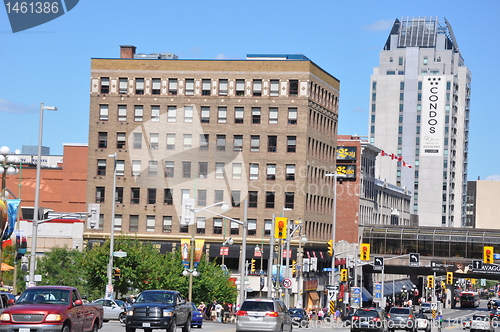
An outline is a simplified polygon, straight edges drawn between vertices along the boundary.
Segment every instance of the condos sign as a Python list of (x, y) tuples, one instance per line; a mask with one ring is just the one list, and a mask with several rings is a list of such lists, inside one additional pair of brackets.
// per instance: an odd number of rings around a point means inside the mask
[(444, 147), (444, 132), (445, 124), (446, 102), (446, 81), (444, 76), (433, 76), (431, 77), (425, 77), (422, 83), (422, 105), (421, 128), (420, 151), (420, 155), (433, 156), (442, 156)]

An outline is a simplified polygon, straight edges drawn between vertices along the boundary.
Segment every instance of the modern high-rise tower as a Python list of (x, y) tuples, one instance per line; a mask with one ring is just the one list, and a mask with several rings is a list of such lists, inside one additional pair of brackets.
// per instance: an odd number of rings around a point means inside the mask
[(380, 63), (371, 76), (371, 86), (369, 132), (370, 142), (383, 150), (382, 156), (376, 159), (376, 176), (389, 182), (407, 188), (413, 192), (413, 213), (419, 217), (419, 226), (434, 226), (459, 227), (465, 226), (465, 204), (466, 200), (471, 74), (464, 62), (450, 24), (446, 19), (440, 23), (437, 17), (396, 19), (380, 57)]

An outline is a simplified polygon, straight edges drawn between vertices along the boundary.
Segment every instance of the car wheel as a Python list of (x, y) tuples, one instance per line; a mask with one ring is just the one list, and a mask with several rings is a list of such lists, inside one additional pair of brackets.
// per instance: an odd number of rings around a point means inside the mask
[(126, 327), (126, 332), (134, 332), (137, 330), (134, 328)]
[(70, 329), (68, 325), (64, 325), (61, 331), (62, 332), (70, 332)]
[(168, 329), (167, 328), (167, 332), (176, 332), (177, 328), (175, 316), (173, 317), (172, 318), (171, 323)]
[(120, 323), (124, 324), (126, 321), (126, 315), (123, 311), (121, 314), (120, 312), (119, 319)]
[(144, 332), (152, 332), (152, 329), (150, 328), (146, 328), (145, 327)]
[(182, 332), (190, 332), (191, 328), (191, 316), (188, 316), (188, 318), (186, 322), (182, 328)]

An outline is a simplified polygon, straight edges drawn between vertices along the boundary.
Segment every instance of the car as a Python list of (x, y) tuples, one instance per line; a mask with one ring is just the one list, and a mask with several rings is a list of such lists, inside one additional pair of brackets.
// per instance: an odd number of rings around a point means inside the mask
[(429, 302), (425, 302), (420, 305), (420, 307), (419, 312), (422, 313), (432, 313), (431, 304)]
[(432, 323), (430, 318), (426, 315), (422, 313), (415, 313), (415, 318), (416, 326), (417, 330), (423, 330), (427, 332), (430, 332), (432, 327)]
[(364, 331), (368, 331), (387, 332), (387, 323), (385, 313), (382, 309), (378, 308), (359, 308), (353, 313), (352, 318), (350, 332)]
[(489, 315), (491, 320), (496, 323), (497, 326), (500, 319), (500, 309), (494, 309), (490, 311)]
[(496, 309), (500, 307), (500, 300), (495, 299), (491, 299), (487, 304), (488, 310), (492, 310)]
[(200, 309), (197, 308), (195, 304), (191, 302), (192, 307), (192, 311), (191, 326), (192, 327), (202, 328), (203, 322), (203, 314)]
[(491, 320), (489, 316), (490, 315), (482, 314), (474, 314), (472, 318), (472, 320), (470, 324), (470, 331), (473, 332), (484, 331), (493, 332), (494, 328)]
[(470, 329), (470, 326), (472, 318), (468, 317), (470, 318), (464, 318), (462, 321), (462, 326), (464, 330), (466, 329)]
[(125, 321), (126, 314), (126, 310), (123, 301), (111, 299), (106, 299), (102, 298), (104, 299), (99, 299), (92, 302), (93, 303), (101, 304), (104, 310), (103, 319), (104, 322), (108, 322), (110, 320), (118, 320), (121, 322)]
[(351, 325), (352, 319), (352, 317), (354, 313), (355, 312), (351, 311), (342, 316), (341, 320), (342, 322), (342, 326), (346, 327)]
[(290, 317), (291, 315), (293, 325), (297, 327), (303, 327), (307, 328), (309, 323), (309, 318), (306, 311), (304, 309), (300, 308), (293, 308), (289, 309), (289, 311)]
[(401, 330), (401, 329), (412, 332), (416, 331), (416, 326), (414, 318), (414, 313), (412, 308), (408, 307), (398, 307), (394, 306), (396, 307), (391, 307), (387, 315), (388, 323), (388, 327), (389, 331)]
[(245, 331), (279, 332), (292, 332), (293, 327), (292, 323), (292, 319), (286, 305), (281, 300), (275, 299), (267, 299), (254, 298), (250, 299), (246, 299), (242, 304), (240, 309), (236, 313), (236, 332)]

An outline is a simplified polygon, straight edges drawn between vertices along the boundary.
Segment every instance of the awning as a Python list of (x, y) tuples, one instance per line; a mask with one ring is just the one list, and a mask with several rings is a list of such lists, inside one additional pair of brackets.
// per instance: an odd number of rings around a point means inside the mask
[(313, 292), (309, 292), (308, 295), (312, 301), (319, 301), (319, 296), (316, 291), (311, 291)]
[(387, 279), (384, 283), (384, 296), (392, 296), (400, 293), (404, 286), (407, 291), (410, 291), (414, 286), (414, 284), (408, 279), (404, 279), (406, 280), (391, 281), (387, 281)]

